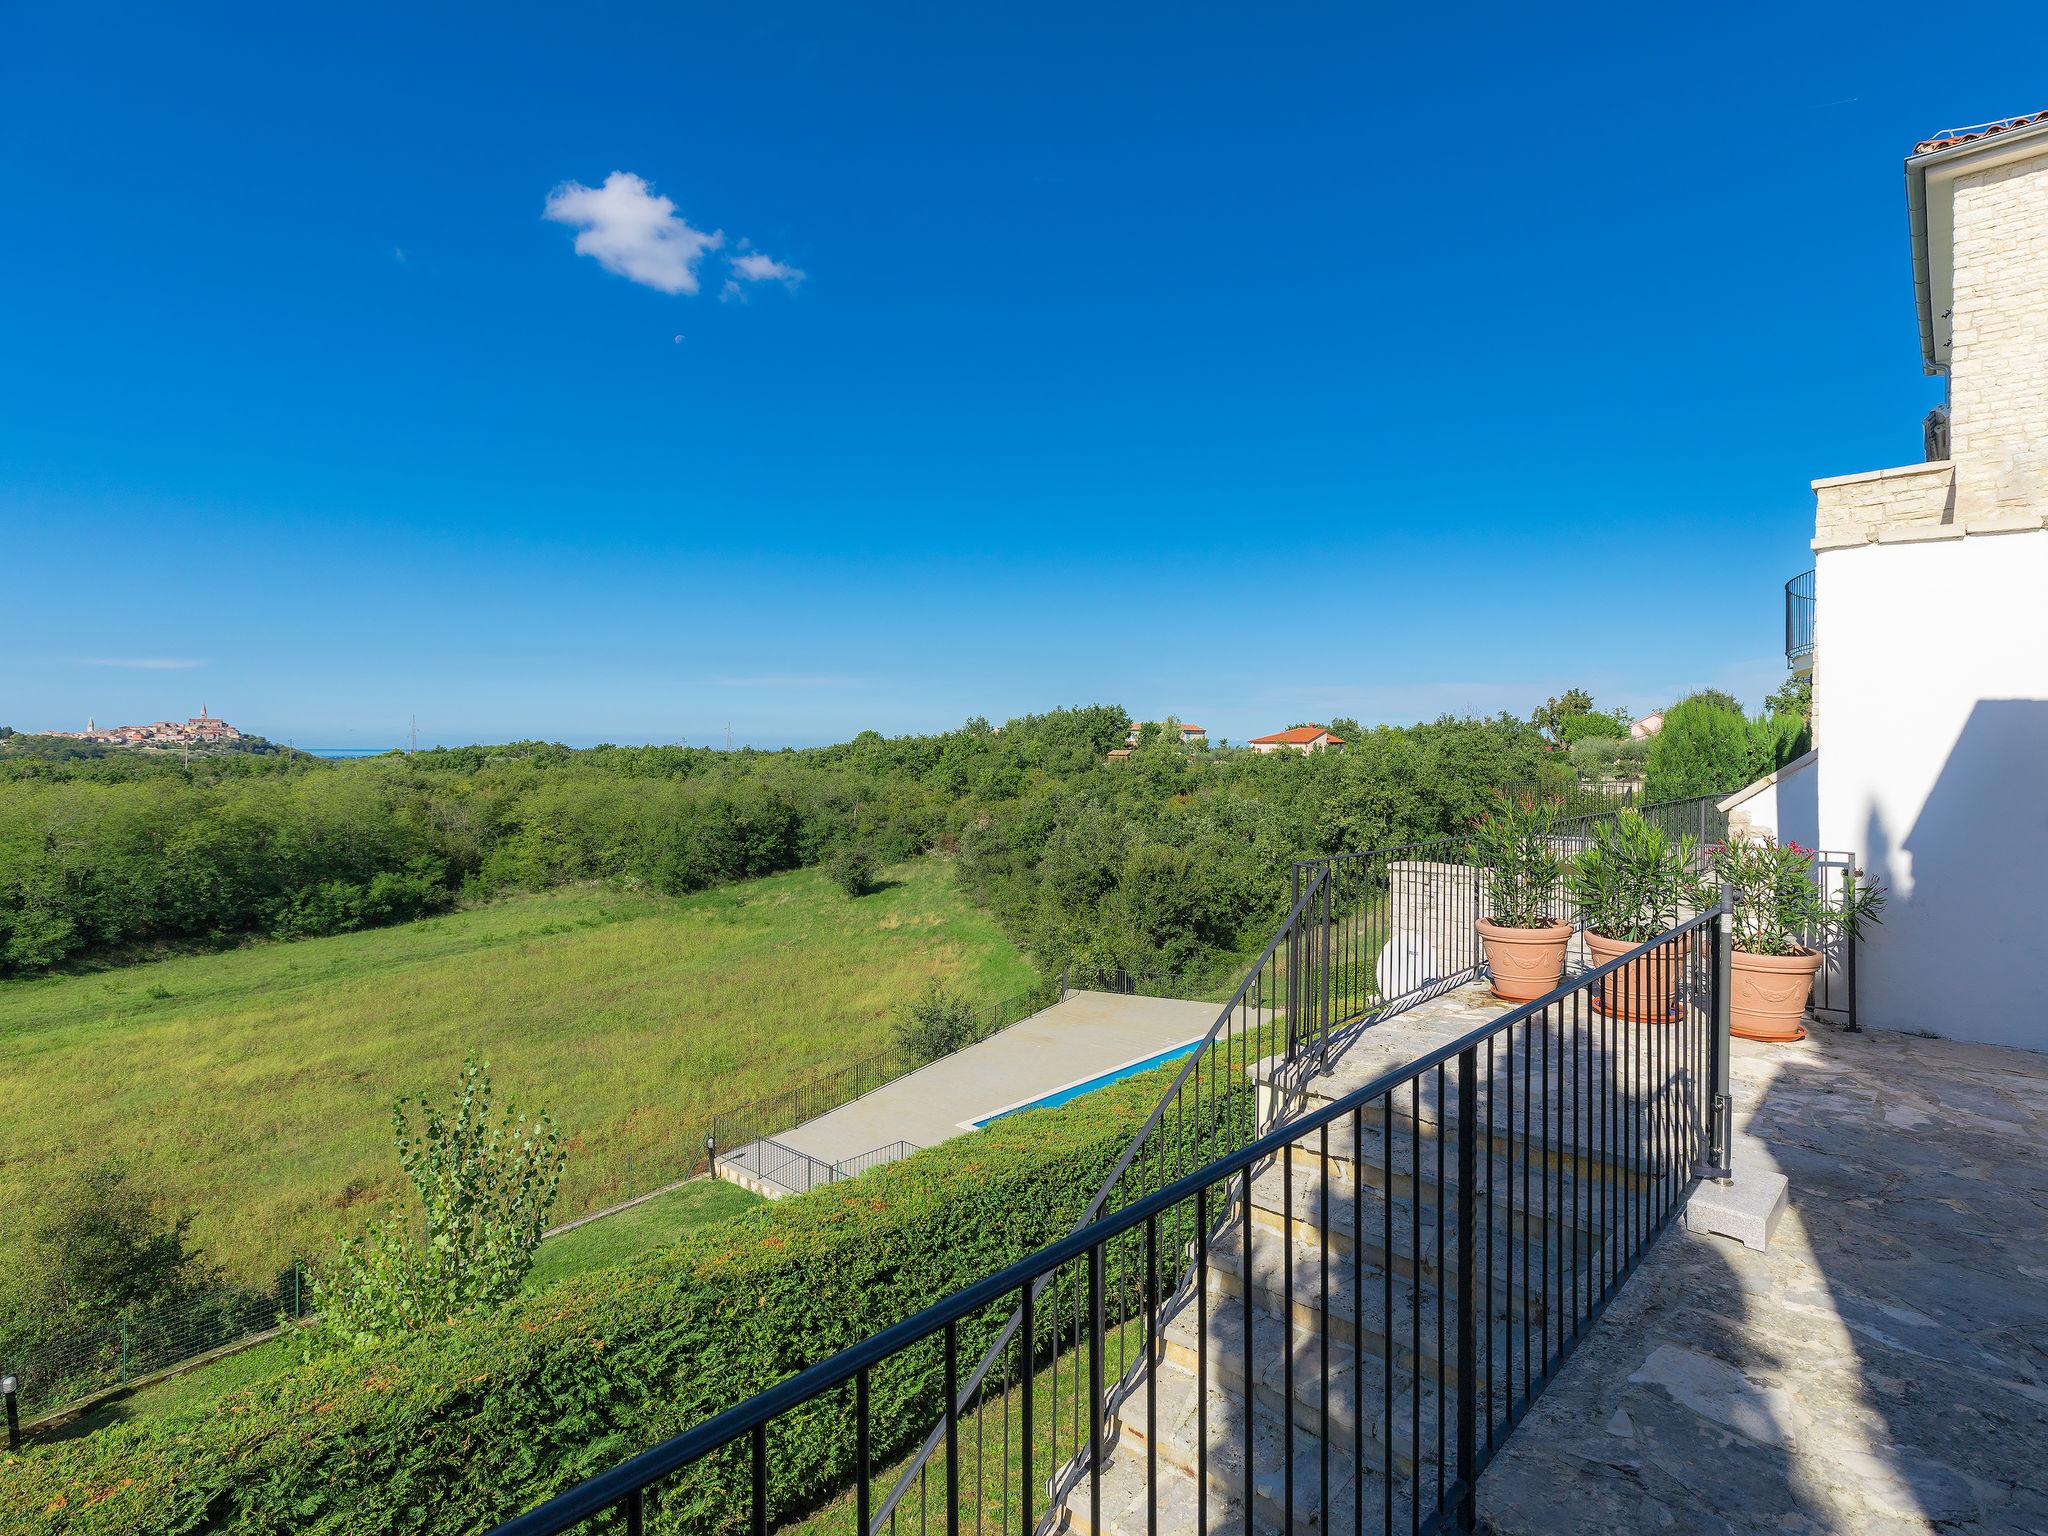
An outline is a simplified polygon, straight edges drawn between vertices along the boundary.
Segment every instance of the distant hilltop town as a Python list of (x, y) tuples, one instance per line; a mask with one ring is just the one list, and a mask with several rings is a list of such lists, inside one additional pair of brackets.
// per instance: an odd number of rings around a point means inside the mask
[(45, 734), (52, 737), (101, 745), (165, 749), (238, 744), (251, 739), (236, 727), (209, 713), (203, 704), (201, 713), (184, 722), (162, 721), (147, 725), (130, 725), (102, 728), (89, 718), (85, 730), (76, 732), (54, 731)]

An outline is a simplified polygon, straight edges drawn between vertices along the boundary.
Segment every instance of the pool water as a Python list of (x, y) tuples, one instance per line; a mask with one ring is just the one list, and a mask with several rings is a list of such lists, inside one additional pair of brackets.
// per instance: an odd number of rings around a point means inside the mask
[(1146, 1058), (1125, 1064), (1090, 1078), (1052, 1091), (1037, 1098), (1005, 1108), (970, 1122), (976, 1129), (1001, 1119), (1024, 1111), (1058, 1106), (1097, 1089), (1168, 1063), (1180, 1060), (1194, 1053), (1201, 1042), (1197, 1040), (1170, 1047)]

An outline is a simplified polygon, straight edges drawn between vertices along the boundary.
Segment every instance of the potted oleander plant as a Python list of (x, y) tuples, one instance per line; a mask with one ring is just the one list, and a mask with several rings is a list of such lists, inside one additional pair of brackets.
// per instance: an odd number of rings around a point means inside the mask
[(1482, 870), (1482, 913), (1476, 921), (1496, 996), (1509, 1001), (1531, 1001), (1556, 988), (1561, 978), (1572, 925), (1558, 917), (1562, 863), (1554, 838), (1555, 808), (1533, 796), (1503, 797), (1493, 812), (1474, 829), (1473, 850)]
[(1814, 876), (1815, 852), (1798, 844), (1759, 836), (1717, 845), (1713, 860), (1714, 875), (1733, 888), (1733, 926), (1731, 1032), (1746, 1039), (1786, 1044), (1806, 1037), (1801, 1022), (1826, 945), (1841, 937), (1856, 938), (1865, 923), (1874, 923), (1886, 897), (1883, 889), (1864, 882), (1859, 871), (1851, 871), (1830, 891)]
[[(1672, 836), (1631, 808), (1593, 825), (1590, 845), (1569, 863), (1566, 875), (1588, 957), (1597, 968), (1668, 932), (1687, 914), (1712, 904), (1698, 841), (1689, 835)], [(1603, 978), (1591, 1006), (1603, 1014), (1638, 1022), (1666, 1022), (1673, 1017), (1681, 971), (1677, 946), (1668, 946), (1623, 965)]]

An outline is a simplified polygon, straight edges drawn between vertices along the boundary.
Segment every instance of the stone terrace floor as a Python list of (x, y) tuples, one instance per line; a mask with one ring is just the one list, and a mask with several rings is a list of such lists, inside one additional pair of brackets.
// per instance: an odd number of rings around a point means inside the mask
[(1738, 1133), (1790, 1178), (1790, 1205), (1767, 1254), (1673, 1224), (1496, 1460), (1479, 1487), (1483, 1523), (1503, 1536), (1573, 1532), (1900, 1533), (1904, 1532), (2048, 1532), (2048, 1056), (1888, 1033), (1851, 1034), (1824, 1026), (1796, 1047), (1736, 1043), (1733, 1071)]

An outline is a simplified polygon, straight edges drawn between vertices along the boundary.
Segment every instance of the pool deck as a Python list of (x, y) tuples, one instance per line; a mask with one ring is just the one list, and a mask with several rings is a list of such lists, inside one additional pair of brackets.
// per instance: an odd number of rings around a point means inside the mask
[[(900, 1140), (924, 1149), (966, 1133), (973, 1121), (1201, 1038), (1222, 1010), (1216, 1003), (1080, 991), (974, 1045), (934, 1062), (773, 1139), (828, 1164), (838, 1162)], [(720, 1156), (744, 1167), (748, 1149)]]

